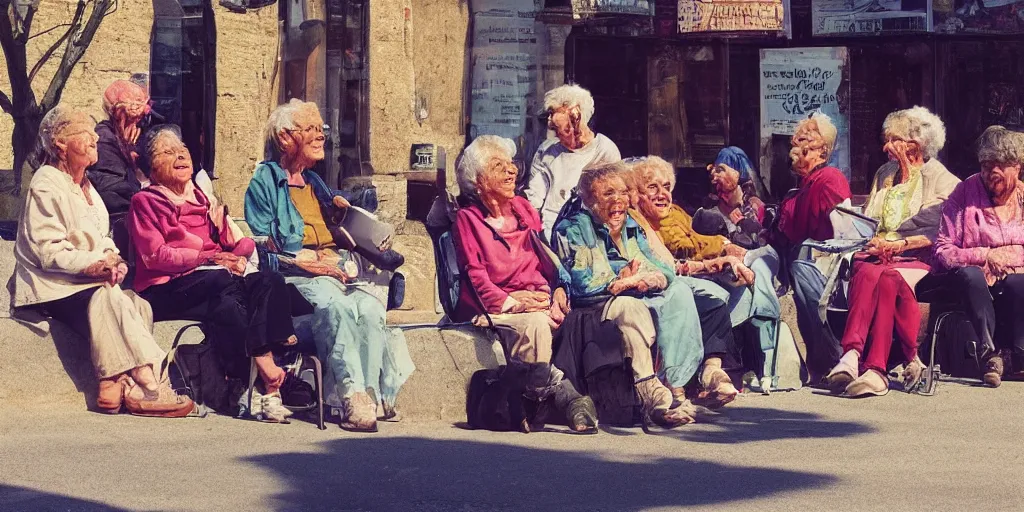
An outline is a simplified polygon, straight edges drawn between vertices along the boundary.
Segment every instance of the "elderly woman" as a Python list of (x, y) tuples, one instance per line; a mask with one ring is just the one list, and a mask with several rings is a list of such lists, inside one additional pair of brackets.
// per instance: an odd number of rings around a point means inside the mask
[(127, 270), (109, 234), (108, 214), (99, 195), (85, 175), (86, 170), (97, 158), (97, 137), (91, 120), (86, 114), (58, 105), (44, 116), (40, 128), (41, 145), (47, 153), (47, 163), (34, 174), (20, 219), (15, 249), (14, 306), (34, 308), (68, 325), (90, 343), (92, 361), (99, 383), (96, 407), (103, 412), (118, 413), (124, 405), (133, 415), (179, 417), (189, 414), (195, 406), (190, 399), (176, 395), (166, 382), (160, 382), (154, 370), (166, 356), (152, 336), (153, 315), (148, 303), (130, 291), (123, 291), (119, 285)]
[[(631, 169), (638, 191), (636, 202), (637, 209), (655, 231), (647, 236), (654, 242), (661, 241), (669, 250), (669, 258), (660, 258), (682, 275), (711, 277), (729, 264), (734, 282), (728, 283), (724, 289), (708, 280), (682, 277), (694, 290), (703, 322), (709, 314), (714, 314), (715, 299), (721, 297), (728, 303), (731, 323), (734, 327), (749, 321), (757, 328), (760, 348), (765, 351), (775, 348), (776, 329), (782, 310), (775, 293), (774, 279), (778, 266), (778, 257), (769, 246), (750, 251), (738, 246), (721, 245), (717, 236), (700, 235), (691, 229), (689, 216), (679, 206), (672, 204), (671, 199), (676, 180), (672, 165), (655, 155), (633, 162)], [(703, 252), (692, 249), (709, 240)], [(718, 254), (710, 253), (710, 247), (723, 247)], [(712, 309), (702, 305), (709, 297), (712, 301)], [(727, 254), (734, 251), (743, 257)]]
[(701, 208), (694, 216), (694, 228), (697, 232), (707, 235), (715, 234), (725, 236), (733, 243), (747, 250), (757, 249), (764, 245), (763, 234), (765, 222), (765, 205), (757, 195), (754, 183), (755, 173), (753, 164), (742, 149), (731, 145), (721, 150), (709, 170), (714, 199), (714, 205), (708, 208)]
[(962, 304), (982, 344), (978, 352), (984, 363), (983, 380), (986, 385), (998, 388), (1004, 374), (1019, 373), (1024, 369), (1024, 317), (1021, 313), (1024, 302), (1024, 215), (1024, 186), (1019, 179), (1024, 156), (1024, 134), (1008, 130), (1000, 126), (991, 126), (979, 138), (977, 153), (981, 171), (958, 184), (942, 206), (942, 217), (934, 247), (934, 270), (917, 284), (916, 290), (921, 300), (931, 302), (952, 302)]
[(604, 135), (594, 133), (588, 125), (595, 111), (594, 100), (589, 91), (577, 85), (563, 85), (548, 91), (544, 97), (544, 107), (548, 116), (549, 139), (541, 144), (533, 158), (527, 184), (523, 192), (533, 207), (539, 211), (543, 223), (545, 239), (550, 240), (553, 228), (562, 207), (570, 197), (572, 189), (576, 187), (584, 170), (619, 161), (621, 156), (616, 144)]
[(400, 387), (415, 369), (401, 331), (386, 329), (386, 306), (371, 293), (350, 283), (355, 273), (338, 268), (342, 258), (336, 247), (328, 220), (336, 209), (349, 207), (348, 201), (337, 191), (331, 190), (311, 168), (324, 157), (324, 123), (316, 105), (294, 99), (271, 112), (266, 131), (267, 143), (276, 157), (258, 165), (245, 195), (245, 218), (252, 232), (269, 251), (260, 257), (266, 271), (281, 272), (314, 307), (312, 330), (319, 357), (327, 363), (328, 404), (339, 400), (344, 413), (339, 425), (346, 430), (377, 432), (377, 404), (381, 401), (384, 419), (397, 420), (395, 404)]
[(807, 240), (828, 240), (834, 236), (829, 214), (837, 205), (851, 198), (849, 183), (840, 169), (827, 165), (836, 143), (837, 129), (826, 114), (817, 113), (799, 123), (792, 138), (790, 156), (793, 171), (799, 179), (798, 188), (788, 194), (781, 204), (776, 232), (771, 233), (773, 244), (783, 256), (792, 261), (788, 266), (790, 280), (793, 287), (799, 330), (807, 348), (807, 364), (812, 383), (818, 383), (838, 361), (841, 355), (838, 341), (828, 332), (818, 313), (818, 305), (825, 288), (825, 277), (810, 259), (798, 257), (799, 245)]
[(945, 142), (945, 129), (941, 120), (925, 108), (916, 107), (891, 113), (883, 123), (883, 149), (891, 160), (876, 172), (865, 214), (879, 221), (875, 235), (869, 243), (866, 251), (855, 255), (848, 297), (849, 313), (841, 343), (844, 354), (828, 376), (829, 387), (833, 392), (852, 397), (887, 394), (888, 388), (887, 372), (894, 328), (901, 347), (900, 361), (906, 365), (903, 377), (905, 389), (910, 389), (920, 380), (923, 366), (917, 355), (920, 312), (913, 290), (918, 281), (928, 273), (931, 248), (938, 232), (941, 205), (960, 181), (944, 167), (937, 157)]
[[(578, 188), (584, 207), (561, 218), (555, 228), (555, 244), (564, 265), (570, 269), (571, 282), (570, 295), (574, 303), (601, 298), (625, 296), (641, 298), (649, 308), (657, 323), (656, 340), (663, 359), (662, 377), (670, 386), (673, 395), (682, 398), (683, 391), (703, 362), (705, 367), (699, 382), (711, 406), (721, 406), (733, 400), (737, 393), (722, 366), (722, 357), (735, 353), (727, 312), (721, 302), (722, 315), (714, 336), (703, 336), (693, 291), (684, 280), (676, 279), (674, 270), (659, 259), (651, 248), (644, 230), (628, 213), (630, 196), (627, 184), (629, 177), (627, 166), (620, 162), (584, 172)], [(660, 383), (652, 386), (656, 397), (663, 397)]]
[[(467, 321), (486, 313), (495, 324), (510, 327), (518, 333), (518, 338), (510, 352), (512, 363), (522, 375), (527, 397), (538, 400), (553, 396), (557, 410), (565, 411), (570, 427), (576, 431), (596, 432), (597, 414), (590, 397), (581, 396), (570, 381), (562, 378), (562, 372), (552, 366), (553, 330), (561, 326), (570, 310), (566, 288), (568, 276), (554, 260), (539, 234), (542, 228), (539, 216), (526, 200), (514, 194), (518, 170), (512, 161), (516, 148), (511, 140), (489, 135), (477, 137), (464, 151), (456, 170), (462, 196), (470, 203), (458, 210), (453, 235), (459, 263), (465, 270), (454, 321)], [(646, 315), (645, 308), (640, 304), (639, 313)]]
[(139, 293), (151, 303), (155, 320), (190, 320), (202, 322), (228, 377), (236, 379), (247, 379), (252, 357), (264, 386), (252, 411), (258, 418), (273, 422), (282, 422), (291, 414), (282, 404), (279, 390), (288, 376), (274, 361), (271, 351), (274, 346), (292, 344), (296, 341), (291, 321), (290, 297), (283, 279), (272, 274), (254, 273), (244, 276), (248, 260), (255, 250), (255, 243), (249, 238), (234, 239), (225, 210), (211, 211), (209, 198), (192, 182), (192, 158), (181, 139), (179, 128), (173, 125), (160, 125), (149, 129), (140, 141), (139, 165), (153, 184), (132, 197), (127, 219), (128, 229), (136, 255), (137, 272), (134, 286)]
[(112, 218), (113, 237), (120, 250), (127, 251), (127, 231), (124, 226), (123, 219), (129, 208), (131, 197), (140, 190), (143, 182), (147, 181), (136, 164), (137, 153), (136, 144), (141, 132), (139, 123), (150, 110), (149, 95), (143, 87), (127, 80), (116, 80), (105, 90), (103, 97), (103, 108), (108, 118), (96, 124), (96, 131), (99, 137), (97, 162), (88, 169), (89, 179), (95, 186)]

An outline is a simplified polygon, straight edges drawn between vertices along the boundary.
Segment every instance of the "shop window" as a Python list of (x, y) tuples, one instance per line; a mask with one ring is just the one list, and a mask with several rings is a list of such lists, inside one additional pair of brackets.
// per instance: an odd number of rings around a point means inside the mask
[(326, 173), (329, 183), (334, 184), (344, 178), (371, 175), (373, 172), (369, 165), (369, 108), (368, 55), (366, 51), (368, 44), (368, 1), (352, 0), (327, 0), (326, 59), (326, 122), (332, 127)]
[(940, 76), (944, 77), (940, 84), (943, 108), (939, 111), (947, 127), (947, 142), (943, 162), (951, 172), (965, 178), (977, 172), (979, 168), (973, 143), (986, 127), (998, 124), (1014, 130), (1024, 130), (1024, 64), (1024, 42), (1004, 40), (943, 42), (940, 46)]
[(154, 24), (151, 43), (150, 90), (154, 113), (163, 118), (162, 122), (177, 124), (181, 127), (185, 144), (190, 149), (195, 170), (204, 169), (213, 175), (216, 96), (215, 51), (216, 33), (210, 0), (154, 0)]

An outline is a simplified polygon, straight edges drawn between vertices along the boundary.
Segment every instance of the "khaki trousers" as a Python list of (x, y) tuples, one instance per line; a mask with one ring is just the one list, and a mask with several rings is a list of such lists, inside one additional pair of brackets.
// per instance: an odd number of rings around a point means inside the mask
[(606, 304), (604, 314), (604, 320), (614, 322), (619, 328), (623, 337), (623, 351), (624, 357), (630, 357), (635, 380), (646, 378), (655, 374), (653, 363), (652, 348), (656, 339), (656, 330), (648, 307), (641, 300), (631, 297), (615, 297)]
[(497, 326), (509, 327), (517, 332), (519, 336), (511, 350), (511, 357), (523, 363), (550, 363), (552, 358), (553, 334), (549, 322), (549, 315), (545, 312), (532, 312), (530, 313), (503, 314), (491, 315), (492, 322)]
[(120, 287), (100, 286), (92, 296), (87, 307), (90, 334), (91, 356), (97, 377), (101, 379), (115, 376), (141, 366), (153, 363), (155, 371), (159, 371), (161, 362), (166, 354), (157, 344), (152, 334), (153, 324), (153, 315), (149, 303), (131, 291), (123, 291)]

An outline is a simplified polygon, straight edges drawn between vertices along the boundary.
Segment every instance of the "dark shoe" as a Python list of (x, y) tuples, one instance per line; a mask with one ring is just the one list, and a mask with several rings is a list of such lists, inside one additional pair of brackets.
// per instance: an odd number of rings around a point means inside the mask
[(127, 383), (127, 374), (122, 374), (115, 377), (100, 380), (98, 384), (98, 391), (96, 407), (99, 412), (110, 414), (118, 414), (122, 408), (124, 393), (124, 389)]
[(985, 371), (982, 377), (984, 384), (990, 387), (996, 388), (1000, 386), (1004, 370), (1003, 360), (1000, 356), (996, 355), (989, 358), (988, 359), (985, 364)]

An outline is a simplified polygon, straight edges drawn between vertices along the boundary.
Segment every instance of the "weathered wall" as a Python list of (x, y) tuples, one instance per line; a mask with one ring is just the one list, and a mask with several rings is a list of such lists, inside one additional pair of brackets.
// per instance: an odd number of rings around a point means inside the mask
[[(408, 169), (411, 144), (431, 143), (445, 147), (451, 163), (464, 144), (464, 81), (467, 53), (466, 43), (470, 9), (466, 0), (374, 0), (370, 5), (370, 97), (371, 161), (377, 174), (394, 174)], [(427, 115), (421, 124), (414, 113), (417, 99), (425, 100)]]
[[(105, 118), (101, 106), (102, 93), (111, 82), (118, 79), (129, 79), (132, 73), (148, 73), (153, 9), (151, 0), (119, 0), (115, 11), (104, 19), (93, 41), (69, 77), (61, 103), (86, 110), (98, 120)], [(41, 0), (40, 6), (33, 22), (32, 34), (39, 34), (52, 27), (70, 22), (77, 2), (70, 0)], [(0, 114), (0, 188), (12, 182), (13, 151), (10, 144), (13, 128), (13, 120), (8, 114)], [(27, 46), (27, 58), (30, 69), (42, 55), (64, 32), (59, 28), (53, 31), (31, 39)], [(59, 52), (40, 69), (33, 82), (33, 88), (38, 99), (44, 94), (56, 70), (61, 52)], [(21, 202), (15, 198), (0, 197), (0, 219), (15, 218)], [(6, 66), (0, 67), (0, 88), (9, 94), (10, 89)]]
[(218, 178), (215, 182), (218, 194), (227, 204), (234, 215), (241, 217), (243, 197), (256, 164), (263, 159), (263, 128), (272, 107), (276, 105), (277, 93), (276, 66), (279, 45), (278, 26), (278, 6), (273, 5), (241, 14), (233, 13), (218, 5), (214, 6), (217, 29), (217, 85), (218, 89), (215, 168)]

